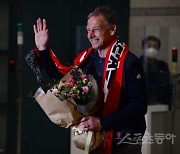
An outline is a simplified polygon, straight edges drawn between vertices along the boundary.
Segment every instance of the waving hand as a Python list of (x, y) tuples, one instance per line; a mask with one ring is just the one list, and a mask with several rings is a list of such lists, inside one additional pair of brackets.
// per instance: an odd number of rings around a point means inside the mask
[(35, 37), (35, 43), (38, 49), (41, 50), (45, 50), (47, 47), (48, 42), (49, 38), (48, 31), (46, 23), (46, 21), (44, 18), (43, 20), (40, 18), (38, 18), (37, 23), (38, 24), (33, 26)]

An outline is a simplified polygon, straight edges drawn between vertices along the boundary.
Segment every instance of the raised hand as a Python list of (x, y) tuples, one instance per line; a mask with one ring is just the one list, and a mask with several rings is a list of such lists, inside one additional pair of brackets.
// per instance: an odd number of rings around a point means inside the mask
[(40, 18), (38, 18), (37, 23), (37, 25), (33, 25), (34, 32), (35, 36), (35, 43), (38, 49), (41, 50), (45, 50), (47, 47), (48, 42), (49, 38), (48, 31), (46, 23), (46, 21), (44, 18), (43, 20)]

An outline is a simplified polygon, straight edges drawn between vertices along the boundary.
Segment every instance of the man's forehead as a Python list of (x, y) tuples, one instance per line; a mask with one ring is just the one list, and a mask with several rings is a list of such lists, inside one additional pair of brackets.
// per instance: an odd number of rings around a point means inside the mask
[(88, 21), (87, 22), (87, 23), (94, 22), (99, 22), (97, 23), (106, 21), (104, 16), (100, 15), (96, 16), (93, 16), (89, 17)]
[(147, 40), (147, 45), (158, 45), (158, 42), (157, 42), (153, 40), (149, 40), (148, 42)]
[(87, 26), (85, 27), (100, 27), (104, 25), (106, 20), (105, 19), (102, 15), (97, 15), (99, 16), (93, 16), (89, 18), (87, 22)]

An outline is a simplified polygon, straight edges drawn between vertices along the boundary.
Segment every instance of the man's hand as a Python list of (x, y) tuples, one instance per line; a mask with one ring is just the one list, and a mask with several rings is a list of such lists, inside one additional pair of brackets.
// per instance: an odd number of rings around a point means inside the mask
[(45, 19), (41, 20), (41, 18), (38, 18), (37, 23), (37, 25), (33, 25), (34, 32), (35, 36), (35, 43), (38, 49), (41, 50), (45, 50), (47, 47), (48, 40), (49, 38), (48, 31), (46, 23), (46, 20)]
[(78, 129), (82, 131), (99, 131), (103, 128), (101, 128), (101, 124), (99, 118), (91, 116), (87, 116), (87, 117), (82, 118), (82, 121), (81, 119), (79, 126), (78, 124)]

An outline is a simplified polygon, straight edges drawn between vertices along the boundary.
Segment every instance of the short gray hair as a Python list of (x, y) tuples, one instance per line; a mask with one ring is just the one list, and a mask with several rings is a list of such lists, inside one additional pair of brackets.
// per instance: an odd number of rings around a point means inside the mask
[(108, 24), (110, 26), (115, 25), (113, 24), (117, 25), (117, 12), (109, 7), (110, 6), (98, 6), (100, 7), (96, 7), (95, 10), (88, 15), (88, 19), (93, 16), (97, 16), (102, 15), (104, 17)]

